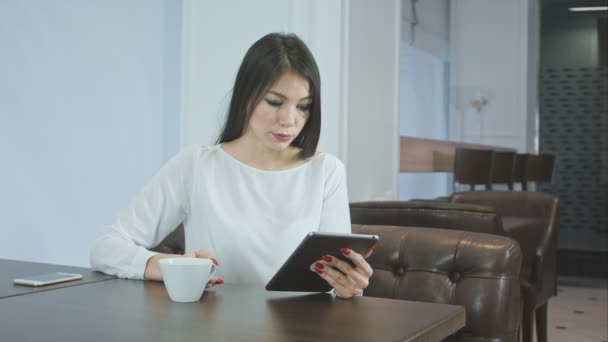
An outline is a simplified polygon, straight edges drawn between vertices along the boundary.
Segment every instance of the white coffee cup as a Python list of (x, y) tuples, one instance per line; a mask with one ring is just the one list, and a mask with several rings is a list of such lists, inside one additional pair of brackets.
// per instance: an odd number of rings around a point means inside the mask
[(160, 260), (159, 264), (164, 283), (171, 300), (175, 302), (191, 302), (198, 301), (201, 297), (209, 280), (215, 273), (216, 267), (210, 259), (198, 258), (166, 258)]

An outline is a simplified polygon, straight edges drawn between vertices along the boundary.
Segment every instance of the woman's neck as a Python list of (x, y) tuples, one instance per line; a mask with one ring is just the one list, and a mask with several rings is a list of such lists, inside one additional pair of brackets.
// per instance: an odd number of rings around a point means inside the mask
[(261, 170), (272, 171), (277, 171), (290, 169), (298, 166), (306, 162), (300, 156), (300, 148), (291, 146), (284, 150), (271, 150), (254, 142), (250, 142), (242, 136), (241, 138), (222, 144), (222, 149), (233, 157), (245, 164)]

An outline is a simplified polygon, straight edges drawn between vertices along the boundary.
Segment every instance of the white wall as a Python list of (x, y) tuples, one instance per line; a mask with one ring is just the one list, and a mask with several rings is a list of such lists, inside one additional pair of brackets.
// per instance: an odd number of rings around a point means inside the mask
[(169, 48), (179, 32), (179, 2), (158, 0), (134, 0), (126, 2), (120, 0), (86, 1), (7, 0), (0, 2), (0, 134), (0, 211), (2, 219), (0, 245), (0, 258), (7, 258), (87, 266), (90, 242), (156, 171), (170, 154), (175, 153), (178, 145), (178, 126), (166, 124), (177, 121), (178, 115), (175, 75), (179, 70), (179, 57)]
[(401, 14), (399, 0), (383, 1), (380, 7), (376, 1), (364, 0), (352, 0), (350, 4), (350, 20), (348, 106), (348, 155), (347, 162), (349, 197), (353, 201), (376, 199), (395, 199), (397, 195), (399, 167), (399, 49)]
[[(450, 139), (453, 140), (511, 147), (521, 151), (535, 151), (534, 138), (536, 131), (532, 126), (537, 116), (537, 100), (534, 94), (536, 87), (536, 76), (538, 72), (538, 7), (534, 0), (516, 0), (512, 1), (492, 0), (459, 0), (450, 2)], [(482, 95), (489, 101), (479, 113), (468, 104), (477, 95)]]
[[(401, 36), (402, 44), (422, 50), (431, 54), (443, 60), (449, 60), (449, 0), (402, 0), (402, 31)], [(417, 23), (412, 30), (412, 25), (416, 20), (412, 6), (412, 2), (414, 2), (417, 16)]]

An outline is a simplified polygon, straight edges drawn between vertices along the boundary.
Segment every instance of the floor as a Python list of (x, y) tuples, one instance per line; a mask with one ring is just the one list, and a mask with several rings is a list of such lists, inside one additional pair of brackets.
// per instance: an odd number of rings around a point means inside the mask
[(558, 295), (552, 298), (549, 303), (548, 332), (548, 341), (553, 342), (608, 342), (608, 281), (604, 280), (559, 277), (558, 286)]

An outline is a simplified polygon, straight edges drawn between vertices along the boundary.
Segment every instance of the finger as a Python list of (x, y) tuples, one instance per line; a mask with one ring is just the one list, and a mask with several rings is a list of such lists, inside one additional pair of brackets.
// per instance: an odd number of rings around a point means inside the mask
[(345, 286), (335, 278), (330, 275), (329, 272), (316, 268), (314, 269), (320, 277), (327, 281), (328, 284), (333, 287), (337, 296), (343, 298), (350, 298), (356, 294), (357, 294), (357, 290), (350, 287)]
[(359, 288), (366, 288), (370, 282), (368, 280), (371, 275), (367, 276), (365, 268), (357, 269), (353, 268), (350, 264), (344, 261), (332, 256), (327, 255), (323, 256), (323, 260), (329, 264), (337, 268), (349, 278), (353, 284), (354, 284)]
[(354, 280), (335, 268), (331, 267), (331, 265), (325, 265), (318, 261), (315, 265), (315, 271), (324, 274), (326, 278), (330, 279), (336, 284), (338, 284), (345, 288), (349, 288), (356, 287), (356, 283)]
[(364, 257), (365, 259), (369, 258), (375, 249), (376, 247), (376, 245), (373, 245), (368, 251)]
[(342, 291), (338, 289), (336, 290), (335, 291), (336, 295), (341, 298), (347, 299), (351, 298), (355, 296), (362, 296), (363, 294), (363, 290), (357, 289)]
[(212, 277), (207, 284), (207, 286), (208, 288), (213, 286), (218, 285), (224, 284), (224, 280), (222, 278), (216, 277)]
[(362, 275), (367, 278), (371, 277), (373, 271), (371, 267), (362, 255), (350, 249), (346, 248), (341, 248), (340, 251), (342, 255), (350, 259), (355, 265), (355, 269)]
[(219, 263), (218, 261), (210, 251), (204, 250), (196, 250), (198, 251), (190, 252), (183, 255), (198, 258), (203, 258), (212, 260), (215, 265), (219, 267)]

